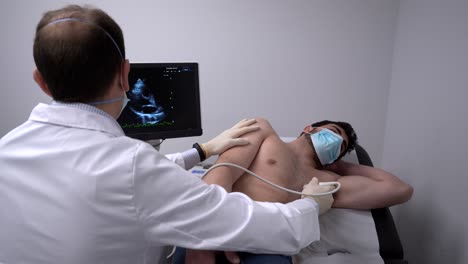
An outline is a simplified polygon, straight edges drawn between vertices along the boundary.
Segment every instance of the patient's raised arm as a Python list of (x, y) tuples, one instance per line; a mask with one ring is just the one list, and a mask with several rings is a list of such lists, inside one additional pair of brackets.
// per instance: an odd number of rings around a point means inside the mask
[[(221, 154), (215, 164), (227, 162), (236, 164), (244, 168), (249, 168), (256, 156), (261, 145), (267, 137), (274, 132), (270, 124), (264, 118), (256, 118), (257, 124), (261, 129), (246, 134), (242, 137), (248, 140), (249, 144), (241, 146), (237, 146), (229, 149)], [(243, 171), (239, 169), (231, 167), (222, 166), (214, 169), (207, 174), (202, 180), (209, 184), (216, 184), (224, 187), (226, 191), (231, 192), (233, 184), (236, 182), (243, 173)]]
[(341, 184), (341, 188), (334, 196), (334, 202), (333, 207), (341, 208), (362, 209), (370, 209), (387, 207), (406, 202), (411, 198), (413, 191), (412, 187), (394, 175), (381, 169), (363, 165), (359, 165), (342, 161), (337, 161), (335, 165), (328, 167), (334, 172), (344, 177), (337, 178)]
[[(245, 168), (249, 168), (256, 156), (261, 145), (267, 136), (274, 132), (272, 128), (267, 121), (261, 118), (256, 118), (259, 129), (241, 136), (248, 140), (249, 144), (231, 148), (220, 154), (216, 164), (224, 162), (234, 163)], [(209, 172), (202, 180), (209, 184), (216, 184), (222, 186), (227, 192), (231, 192), (233, 185), (243, 173), (243, 171), (235, 168), (222, 166), (223, 167), (218, 167)], [(215, 251), (207, 251), (187, 249), (185, 259), (186, 263), (198, 263), (203, 264), (215, 262)], [(236, 252), (225, 252), (226, 257), (229, 259), (238, 258)]]

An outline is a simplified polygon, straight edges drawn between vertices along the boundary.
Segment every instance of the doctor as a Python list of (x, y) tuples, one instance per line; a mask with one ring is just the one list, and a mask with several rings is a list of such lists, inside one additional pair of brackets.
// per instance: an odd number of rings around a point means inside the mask
[[(40, 104), (35, 107), (27, 121), (0, 139), (0, 263), (113, 263), (154, 263), (161, 257), (163, 245), (175, 245), (187, 248), (293, 254), (313, 241), (319, 239), (318, 211), (329, 207), (320, 200), (300, 199), (288, 204), (254, 202), (242, 193), (228, 193), (218, 185), (208, 185), (184, 170), (200, 160), (196, 148), (171, 157), (179, 166), (156, 151), (147, 143), (126, 137), (116, 121), (125, 105), (128, 85), (129, 62), (125, 58), (124, 40), (121, 30), (114, 20), (101, 10), (73, 5), (46, 13), (37, 26), (34, 44), (34, 58), (37, 67), (32, 76), (41, 89), (54, 99), (51, 104)], [(216, 154), (234, 145), (248, 143), (235, 138), (256, 129), (252, 120), (244, 120), (208, 143), (202, 145), (207, 155)], [(315, 193), (326, 191), (316, 186), (307, 190)]]

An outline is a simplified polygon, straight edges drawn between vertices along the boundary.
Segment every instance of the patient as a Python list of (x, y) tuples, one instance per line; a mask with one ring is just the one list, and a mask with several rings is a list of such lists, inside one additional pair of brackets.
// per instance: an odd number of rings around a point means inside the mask
[[(344, 155), (354, 149), (357, 139), (354, 130), (348, 123), (324, 120), (306, 127), (298, 138), (288, 143), (283, 142), (266, 120), (258, 118), (257, 122), (261, 129), (243, 136), (252, 144), (232, 148), (220, 155), (216, 163), (227, 162), (237, 164), (252, 171), (266, 179), (279, 185), (299, 192), (313, 177), (317, 177), (320, 182), (331, 181), (337, 181), (341, 183), (341, 189), (333, 195), (334, 199), (333, 207), (338, 208), (361, 209), (370, 209), (386, 207), (406, 202), (412, 197), (413, 188), (394, 175), (381, 169), (349, 163), (339, 160)], [(300, 196), (277, 189), (238, 169), (230, 167), (219, 167), (210, 172), (203, 180), (208, 183), (222, 185), (227, 191), (241, 192), (258, 201), (263, 201), (287, 203), (300, 198)], [(190, 263), (214, 263), (214, 253), (207, 251), (199, 251), (187, 250), (186, 260), (190, 260)], [(327, 141), (342, 142), (336, 146), (326, 144)], [(233, 254), (229, 252), (229, 259), (233, 259)], [(231, 179), (223, 175), (234, 175)]]

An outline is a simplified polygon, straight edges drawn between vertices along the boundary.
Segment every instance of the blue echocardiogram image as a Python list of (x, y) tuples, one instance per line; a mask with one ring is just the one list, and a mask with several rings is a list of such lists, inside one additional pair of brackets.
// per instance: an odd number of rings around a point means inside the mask
[(143, 125), (149, 124), (153, 125), (163, 120), (167, 115), (162, 106), (158, 105), (155, 99), (154, 95), (141, 78), (138, 78), (131, 90), (127, 95), (130, 100), (127, 107), (128, 107), (139, 121)]
[(117, 121), (127, 136), (143, 140), (161, 139), (191, 136), (198, 136), (202, 134), (200, 111), (199, 89), (198, 76), (198, 63), (132, 63), (128, 78), (130, 89), (127, 93), (129, 101), (127, 105), (122, 112)]

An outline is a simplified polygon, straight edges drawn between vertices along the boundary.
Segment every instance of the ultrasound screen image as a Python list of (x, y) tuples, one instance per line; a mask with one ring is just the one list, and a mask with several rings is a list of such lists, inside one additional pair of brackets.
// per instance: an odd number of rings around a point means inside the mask
[(137, 124), (143, 127), (150, 125), (154, 125), (162, 121), (167, 115), (164, 110), (163, 107), (156, 103), (155, 97), (150, 90), (146, 85), (144, 80), (138, 78), (133, 87), (131, 91), (127, 94), (129, 101), (127, 107), (131, 110), (134, 115), (134, 119), (139, 120)]
[(129, 76), (129, 80), (130, 90), (126, 93), (129, 101), (126, 107), (120, 116), (118, 121), (127, 136), (146, 140), (201, 135), (201, 124), (199, 98), (198, 75), (198, 65), (195, 63), (132, 63)]

